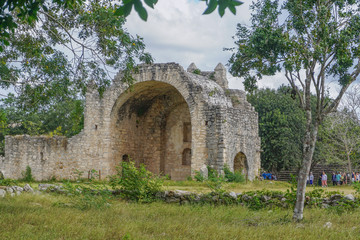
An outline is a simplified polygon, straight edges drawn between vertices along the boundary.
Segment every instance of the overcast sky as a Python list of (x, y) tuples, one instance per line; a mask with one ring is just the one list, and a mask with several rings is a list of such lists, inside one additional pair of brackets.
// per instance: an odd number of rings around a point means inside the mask
[[(248, 24), (250, 18), (249, 1), (238, 7), (236, 16), (227, 10), (225, 14), (221, 19), (216, 9), (211, 15), (201, 15), (206, 8), (205, 2), (193, 0), (159, 0), (154, 9), (148, 9), (148, 21), (144, 22), (138, 16), (134, 9), (127, 20), (126, 27), (133, 36), (137, 34), (144, 38), (147, 49), (158, 63), (177, 62), (186, 69), (193, 61), (199, 69), (207, 71), (213, 70), (218, 63), (226, 64), (232, 53), (222, 49), (227, 48), (234, 47), (234, 39), (231, 37), (235, 35), (237, 23)], [(260, 86), (276, 87), (283, 83), (287, 83), (283, 77), (279, 76), (266, 81), (261, 81)], [(228, 76), (230, 88), (236, 88), (243, 89), (242, 80)]]

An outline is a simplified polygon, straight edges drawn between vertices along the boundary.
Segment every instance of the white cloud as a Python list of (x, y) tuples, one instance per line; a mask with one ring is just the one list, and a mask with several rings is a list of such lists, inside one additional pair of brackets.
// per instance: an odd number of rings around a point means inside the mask
[[(144, 38), (147, 49), (155, 59), (155, 62), (165, 63), (166, 62), (177, 62), (186, 69), (192, 61), (202, 70), (212, 70), (220, 62), (225, 65), (231, 56), (231, 52), (223, 51), (224, 46), (226, 48), (234, 47), (234, 39), (232, 39), (236, 32), (236, 27), (238, 23), (245, 24), (250, 24), (250, 18), (251, 12), (249, 8), (251, 1), (247, 1), (242, 5), (236, 8), (238, 13), (234, 15), (227, 10), (224, 16), (221, 18), (216, 10), (211, 15), (201, 15), (206, 8), (205, 2), (193, 0), (159, 0), (154, 9), (148, 8), (148, 22), (142, 21), (134, 10), (127, 19), (126, 27), (133, 36), (137, 34)], [(260, 88), (277, 88), (283, 84), (289, 85), (283, 73), (278, 73), (274, 76), (264, 77), (258, 84)], [(242, 79), (228, 75), (229, 87), (243, 89)], [(335, 83), (328, 83), (330, 96), (335, 96), (338, 91)]]
[(227, 10), (224, 17), (221, 18), (216, 11), (209, 15), (201, 15), (206, 8), (205, 2), (199, 1), (177, 0), (160, 0), (154, 9), (148, 9), (149, 17), (147, 22), (142, 21), (134, 10), (128, 18), (126, 27), (133, 35), (137, 34), (143, 37), (148, 50), (153, 56), (156, 62), (176, 62), (180, 64), (185, 68), (193, 61), (201, 70), (212, 70), (220, 62), (225, 65), (230, 57), (232, 53), (223, 51), (223, 47), (230, 47), (234, 46), (232, 37), (235, 33), (237, 23), (245, 23), (249, 21), (250, 13), (248, 3), (237, 8), (237, 16)]

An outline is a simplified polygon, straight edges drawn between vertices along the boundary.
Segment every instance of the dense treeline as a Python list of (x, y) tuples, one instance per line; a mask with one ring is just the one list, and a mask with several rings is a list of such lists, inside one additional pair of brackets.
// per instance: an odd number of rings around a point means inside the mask
[(305, 117), (304, 113), (299, 107), (290, 87), (282, 86), (276, 90), (272, 89), (261, 89), (252, 94), (248, 95), (248, 100), (255, 108), (259, 115), (259, 134), (261, 138), (261, 144), (262, 152), (261, 156), (262, 168), (269, 171), (278, 171), (282, 169), (288, 169), (300, 165), (302, 150), (302, 139), (305, 133)]

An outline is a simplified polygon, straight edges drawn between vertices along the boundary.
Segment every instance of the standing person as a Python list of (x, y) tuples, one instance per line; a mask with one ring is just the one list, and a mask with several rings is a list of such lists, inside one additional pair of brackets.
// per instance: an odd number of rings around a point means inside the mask
[(310, 177), (309, 178), (311, 187), (313, 184), (314, 176), (312, 172), (310, 172)]
[(336, 180), (336, 175), (334, 171), (332, 174), (332, 178), (333, 186), (335, 186), (337, 181)]
[(341, 177), (340, 178), (340, 185), (343, 185), (344, 181), (344, 172), (342, 175), (340, 172)]
[(322, 186), (322, 173), (320, 173), (318, 180), (318, 186)]
[(346, 185), (347, 185), (348, 179), (348, 175), (345, 171), (344, 173), (344, 180), (343, 184)]
[(321, 176), (322, 180), (322, 187), (327, 187), (327, 176), (324, 171), (322, 174), (322, 178)]
[(336, 176), (337, 185), (340, 185), (341, 175), (339, 171), (338, 174)]
[(352, 172), (352, 182), (356, 181), (355, 180), (355, 172)]

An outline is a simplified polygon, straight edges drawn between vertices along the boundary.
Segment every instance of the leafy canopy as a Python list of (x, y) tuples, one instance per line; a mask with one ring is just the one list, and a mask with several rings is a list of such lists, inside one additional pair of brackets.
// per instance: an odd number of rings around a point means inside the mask
[[(277, 72), (283, 71), (291, 86), (301, 95), (299, 88), (304, 90), (302, 94), (305, 95), (311, 84), (315, 87), (316, 94), (319, 100), (319, 105), (327, 105), (326, 109), (317, 108), (323, 114), (331, 111), (338, 105), (339, 101), (349, 85), (356, 79), (360, 72), (359, 60), (360, 56), (360, 25), (359, 4), (356, 0), (286, 0), (281, 7), (278, 0), (261, 0), (252, 5), (253, 12), (250, 27), (238, 23), (236, 37), (236, 51), (229, 60), (230, 72), (234, 75), (243, 77), (247, 91), (252, 91), (256, 86), (256, 82), (265, 75), (273, 75)], [(334, 100), (334, 104), (328, 105), (324, 101), (327, 89), (324, 82), (328, 78), (337, 80), (341, 88), (340, 96)], [(304, 107), (305, 100), (302, 96), (300, 100)]]
[[(147, 21), (148, 14), (144, 4), (153, 9), (158, 0), (139, 0), (103, 1), (66, 0), (5, 0), (0, 2), (0, 52), (5, 44), (9, 46), (10, 32), (17, 28), (19, 25), (15, 18), (18, 18), (28, 23), (32, 23), (39, 20), (39, 11), (48, 12), (49, 5), (55, 6), (60, 9), (67, 10), (78, 8), (90, 2), (97, 2), (101, 4), (104, 2), (108, 2), (114, 10), (114, 15), (117, 16), (127, 17), (131, 12), (133, 7), (143, 21)], [(235, 0), (200, 0), (206, 2), (207, 7), (203, 14), (211, 14), (217, 7), (220, 16), (223, 16), (227, 7), (233, 14), (236, 14), (236, 6), (242, 5), (242, 2)]]
[(138, 36), (133, 37), (124, 28), (125, 18), (114, 15), (115, 10), (110, 1), (104, 0), (74, 5), (70, 8), (63, 9), (57, 4), (46, 4), (46, 10), (37, 10), (37, 21), (30, 23), (14, 16), (13, 20), (19, 25), (10, 35), (9, 45), (4, 47), (0, 55), (0, 84), (2, 88), (14, 87), (19, 99), (19, 103), (25, 108), (34, 108), (42, 104), (49, 104), (58, 96), (74, 96), (74, 92), (85, 91), (88, 85), (97, 88), (101, 94), (109, 84), (115, 73), (121, 70), (125, 71), (122, 77), (123, 81), (131, 84), (133, 80), (131, 76), (132, 71), (136, 71), (135, 65), (139, 62), (151, 63), (153, 58), (145, 51), (145, 46), (142, 39)]

